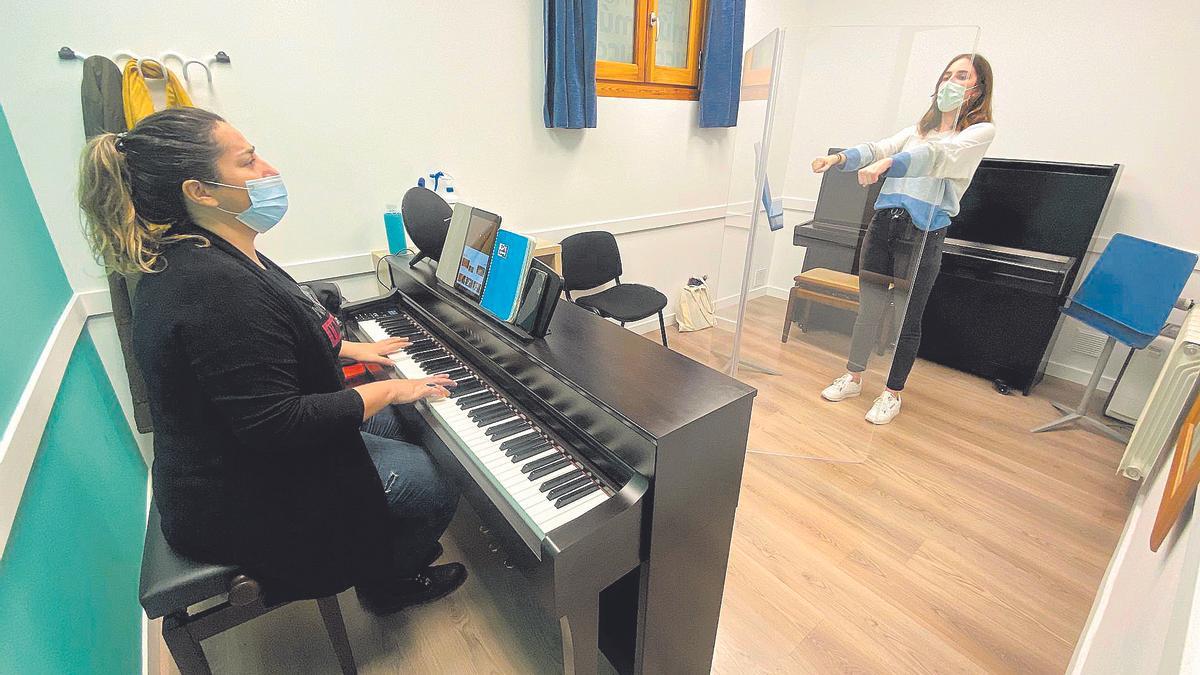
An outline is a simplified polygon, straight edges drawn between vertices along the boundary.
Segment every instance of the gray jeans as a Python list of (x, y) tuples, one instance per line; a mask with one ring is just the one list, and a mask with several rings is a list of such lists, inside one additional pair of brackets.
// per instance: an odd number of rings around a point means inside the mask
[(887, 388), (898, 391), (903, 389), (915, 360), (920, 343), (922, 318), (926, 304), (940, 268), (946, 229), (926, 232), (915, 227), (907, 211), (898, 207), (876, 211), (865, 236), (860, 261), (860, 307), (853, 330), (847, 368), (851, 372), (864, 372), (885, 312), (903, 313), (903, 320), (887, 383)]

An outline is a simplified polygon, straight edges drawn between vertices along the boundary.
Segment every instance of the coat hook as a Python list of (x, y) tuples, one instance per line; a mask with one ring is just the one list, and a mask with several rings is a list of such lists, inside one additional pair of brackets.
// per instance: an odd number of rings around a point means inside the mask
[(219, 63), (223, 63), (227, 64), (231, 63), (230, 57), (223, 51), (218, 51), (215, 57), (215, 61)]
[(82, 60), (86, 58), (83, 54), (76, 53), (76, 52), (67, 46), (63, 46), (58, 51), (58, 57), (62, 60), (73, 60), (77, 59)]

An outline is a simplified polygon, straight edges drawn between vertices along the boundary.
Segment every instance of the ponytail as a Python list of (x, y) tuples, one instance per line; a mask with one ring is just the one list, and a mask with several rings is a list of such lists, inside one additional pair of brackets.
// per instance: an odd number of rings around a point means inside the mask
[(98, 262), (124, 275), (160, 272), (167, 263), (162, 255), (167, 244), (190, 239), (203, 247), (210, 241), (202, 235), (189, 233), (191, 222), (182, 192), (182, 183), (188, 179), (215, 180), (213, 164), (220, 151), (212, 139), (212, 127), (222, 119), (213, 113), (194, 108), (166, 109), (147, 117), (127, 134), (103, 133), (89, 140), (82, 155), (78, 193), (79, 203), (85, 218), (85, 234)]

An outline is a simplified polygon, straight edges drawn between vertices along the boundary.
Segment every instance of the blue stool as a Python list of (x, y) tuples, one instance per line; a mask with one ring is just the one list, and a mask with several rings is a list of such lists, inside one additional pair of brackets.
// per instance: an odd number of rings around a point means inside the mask
[(1076, 422), (1123, 443), (1129, 439), (1086, 412), (1117, 340), (1134, 349), (1144, 348), (1159, 334), (1197, 262), (1198, 255), (1122, 234), (1113, 237), (1088, 275), (1062, 312), (1107, 335), (1107, 339), (1089, 383), (1078, 406), (1072, 409), (1063, 404), (1051, 403), (1065, 416), (1032, 430), (1036, 433), (1065, 427)]

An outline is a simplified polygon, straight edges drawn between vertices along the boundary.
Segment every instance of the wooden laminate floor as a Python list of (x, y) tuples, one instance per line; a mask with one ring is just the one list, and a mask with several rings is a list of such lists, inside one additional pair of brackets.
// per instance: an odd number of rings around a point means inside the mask
[[(783, 378), (744, 371), (738, 377), (759, 389), (732, 545), (713, 670), (717, 673), (908, 673), (927, 672), (1058, 673), (1065, 669), (1132, 500), (1133, 484), (1115, 475), (1120, 445), (1080, 429), (1034, 435), (1027, 430), (1054, 417), (1046, 399), (1073, 400), (1080, 388), (1049, 379), (1029, 397), (999, 395), (983, 380), (919, 360), (905, 392), (903, 413), (887, 427), (873, 427), (861, 419), (883, 382), (882, 362), (869, 370), (863, 397), (833, 404), (819, 400), (818, 393), (844, 366), (844, 337), (794, 332), (787, 346), (779, 343), (783, 302), (761, 297), (750, 306), (742, 357), (784, 370)], [(470, 510), (463, 508), (444, 540), (448, 559), (466, 560), (472, 575), (465, 587), (445, 600), (380, 620), (361, 612), (352, 592), (340, 596), (361, 673), (560, 673), (558, 630), (534, 606), (519, 574), (502, 566), (503, 552), (493, 553)], [(215, 673), (279, 672), (312, 673), (338, 672), (313, 603), (299, 603), (205, 642)], [(673, 327), (668, 333), (673, 349), (718, 366), (721, 338), (708, 332), (680, 335)]]

